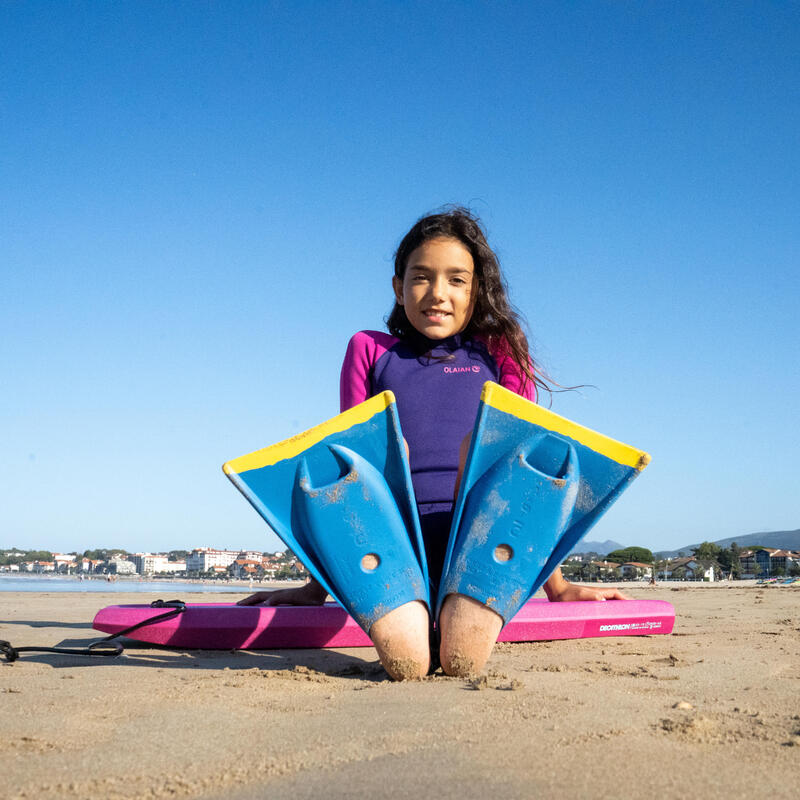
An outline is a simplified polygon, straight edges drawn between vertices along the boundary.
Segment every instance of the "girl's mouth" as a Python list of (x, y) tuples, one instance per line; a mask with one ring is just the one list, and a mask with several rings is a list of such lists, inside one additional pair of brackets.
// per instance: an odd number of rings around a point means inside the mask
[(441, 320), (450, 315), (448, 312), (436, 310), (432, 310), (423, 312), (425, 316), (429, 319), (434, 321)]

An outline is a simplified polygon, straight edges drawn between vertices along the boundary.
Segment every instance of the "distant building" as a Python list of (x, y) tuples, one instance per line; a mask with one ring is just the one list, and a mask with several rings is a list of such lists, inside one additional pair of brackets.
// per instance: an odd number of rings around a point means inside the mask
[(186, 559), (186, 570), (190, 572), (196, 572), (200, 573), (212, 571), (217, 567), (221, 567), (224, 572), (239, 557), (240, 551), (219, 550), (210, 548), (195, 548)]
[(693, 580), (701, 580), (713, 582), (721, 571), (719, 564), (715, 561), (701, 561), (693, 557), (681, 557), (667, 562), (663, 568), (658, 573), (658, 577), (662, 579)]
[(653, 565), (641, 562), (627, 562), (620, 565), (620, 569), (623, 579), (637, 579), (641, 577), (648, 577), (652, 575)]
[(75, 558), (72, 554), (53, 553), (53, 561), (55, 565), (55, 571), (61, 573), (68, 573), (76, 568)]
[(135, 564), (137, 574), (147, 575), (186, 572), (186, 561), (169, 561), (168, 556), (161, 554), (141, 553), (137, 553), (128, 557)]
[(134, 565), (137, 573), (142, 575), (147, 574), (152, 574), (155, 570), (155, 562), (159, 557), (149, 553), (134, 553), (129, 558)]
[(800, 565), (800, 552), (773, 548), (754, 548), (741, 551), (740, 556), (740, 566), (742, 577), (765, 577), (778, 574), (788, 574), (794, 565)]
[(278, 570), (274, 557), (268, 556), (264, 556), (261, 561), (261, 566), (262, 576), (268, 578), (273, 578), (276, 574)]
[(228, 568), (228, 574), (235, 579), (242, 579), (260, 577), (262, 573), (262, 565), (261, 560), (240, 558), (235, 560)]
[(253, 550), (245, 551), (243, 550), (238, 553), (238, 559), (244, 559), (254, 561), (256, 561), (260, 563), (263, 557), (263, 553), (260, 551), (251, 551)]
[(108, 572), (112, 574), (123, 575), (129, 575), (136, 574), (136, 568), (133, 562), (124, 557), (113, 557), (106, 562)]

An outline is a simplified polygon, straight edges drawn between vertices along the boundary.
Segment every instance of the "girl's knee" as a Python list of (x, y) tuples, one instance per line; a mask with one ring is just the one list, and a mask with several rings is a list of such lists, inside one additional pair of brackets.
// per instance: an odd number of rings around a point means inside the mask
[(442, 668), (446, 674), (458, 677), (467, 677), (479, 674), (488, 660), (503, 624), (502, 617), (479, 601), (463, 595), (451, 594), (445, 599), (439, 617), (439, 626), (441, 638), (440, 656)]
[(384, 669), (395, 680), (418, 680), (426, 676), (430, 668), (429, 615), (427, 607), (420, 601), (413, 601), (397, 608), (383, 616), (372, 625), (369, 633)]

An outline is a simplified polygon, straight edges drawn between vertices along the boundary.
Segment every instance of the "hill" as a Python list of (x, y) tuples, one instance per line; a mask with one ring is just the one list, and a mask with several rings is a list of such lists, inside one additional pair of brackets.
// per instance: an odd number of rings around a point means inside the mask
[(607, 540), (603, 542), (580, 541), (572, 551), (574, 553), (588, 553), (593, 552), (604, 556), (615, 550), (621, 549), (626, 546), (612, 540)]
[[(738, 546), (743, 548), (755, 546), (759, 546), (795, 550), (800, 550), (800, 529), (790, 531), (760, 532), (717, 540), (713, 543), (725, 549), (735, 542)], [(688, 555), (702, 543), (692, 544), (671, 551), (660, 551), (654, 554), (660, 558), (675, 558), (681, 552)]]

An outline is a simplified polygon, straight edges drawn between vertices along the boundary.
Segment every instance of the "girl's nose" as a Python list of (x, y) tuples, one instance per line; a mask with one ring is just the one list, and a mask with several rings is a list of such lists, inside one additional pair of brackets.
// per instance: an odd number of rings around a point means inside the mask
[(431, 284), (431, 291), (432, 297), (436, 300), (442, 300), (446, 298), (447, 279), (442, 277), (434, 279)]

